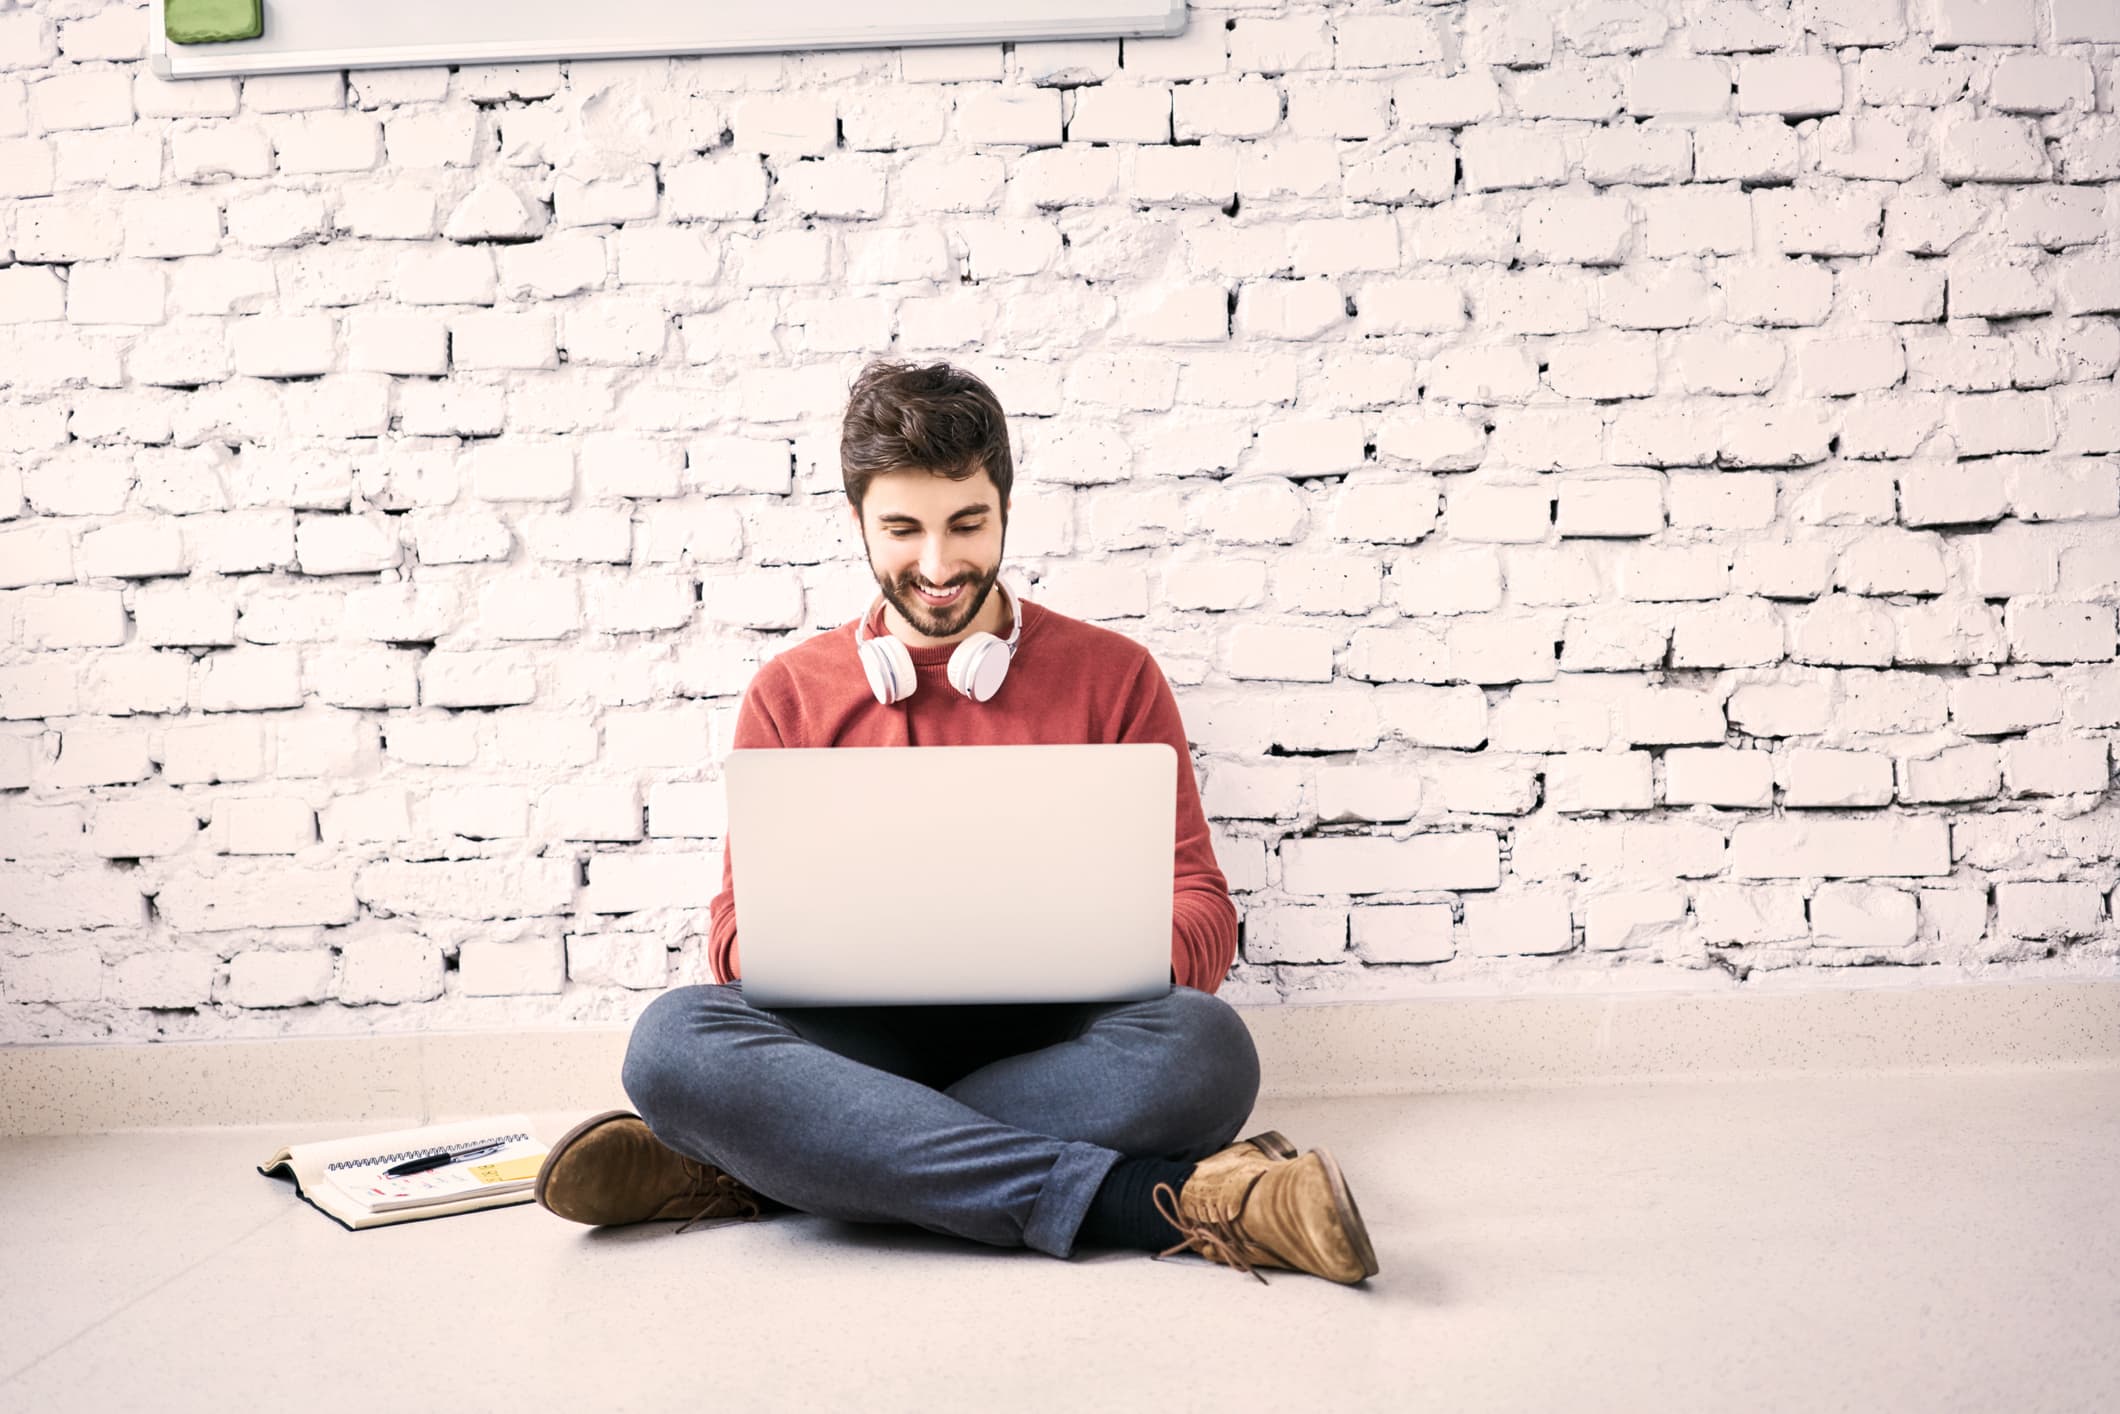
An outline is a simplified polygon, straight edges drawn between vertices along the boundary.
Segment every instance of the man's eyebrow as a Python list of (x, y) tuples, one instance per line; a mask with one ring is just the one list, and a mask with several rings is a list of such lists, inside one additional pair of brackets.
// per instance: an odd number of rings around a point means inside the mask
[[(953, 520), (990, 513), (992, 508), (984, 502), (960, 508), (947, 518)], [(906, 513), (889, 513), (877, 517), (881, 524), (903, 523), (917, 526), (921, 523), (918, 518)]]

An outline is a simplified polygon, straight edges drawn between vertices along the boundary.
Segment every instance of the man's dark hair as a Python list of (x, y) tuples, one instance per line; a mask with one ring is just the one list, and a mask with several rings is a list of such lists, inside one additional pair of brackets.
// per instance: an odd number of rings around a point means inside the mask
[(923, 366), (878, 360), (865, 367), (851, 388), (842, 430), (841, 455), (844, 486), (851, 503), (859, 512), (871, 479), (881, 473), (916, 468), (958, 480), (969, 479), (984, 467), (1000, 495), (1002, 518), (1012, 488), (1013, 466), (1005, 414), (996, 396), (981, 379), (946, 362)]

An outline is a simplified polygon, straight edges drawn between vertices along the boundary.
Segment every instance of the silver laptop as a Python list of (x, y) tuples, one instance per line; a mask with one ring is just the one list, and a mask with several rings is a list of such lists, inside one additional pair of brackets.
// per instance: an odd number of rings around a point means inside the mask
[(745, 998), (762, 1006), (1137, 1000), (1169, 991), (1177, 760), (1167, 743), (745, 750), (730, 753), (724, 764), (741, 971)]

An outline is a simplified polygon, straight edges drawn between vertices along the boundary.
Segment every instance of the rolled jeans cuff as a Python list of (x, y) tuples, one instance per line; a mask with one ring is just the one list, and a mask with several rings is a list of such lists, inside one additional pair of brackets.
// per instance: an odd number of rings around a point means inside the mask
[(1023, 1234), (1024, 1246), (1064, 1259), (1070, 1256), (1074, 1242), (1094, 1197), (1109, 1172), (1124, 1156), (1113, 1150), (1079, 1142), (1069, 1142), (1056, 1159), (1031, 1210)]

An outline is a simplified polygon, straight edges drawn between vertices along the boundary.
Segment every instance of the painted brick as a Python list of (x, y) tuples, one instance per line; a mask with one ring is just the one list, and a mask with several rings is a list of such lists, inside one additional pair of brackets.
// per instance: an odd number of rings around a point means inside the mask
[(1341, 837), (1289, 840), (1280, 847), (1284, 887), (1296, 894), (1359, 894), (1422, 889), (1492, 889), (1501, 882), (1497, 837), (1491, 832), (1470, 831), (1457, 834), (1431, 833), (1404, 839)]
[(1455, 955), (1454, 924), (1450, 907), (1444, 904), (1357, 906), (1349, 911), (1350, 939), (1354, 952), (1365, 962), (1376, 964), (1415, 964), (1447, 962)]
[(1569, 896), (1556, 888), (1470, 896), (1465, 901), (1465, 929), (1467, 950), (1477, 955), (1552, 954), (1567, 952), (1573, 945)]
[(1901, 876), (1932, 876), (1950, 873), (1949, 825), (1941, 817), (1922, 815), (1895, 818), (1772, 820), (1741, 822), (1734, 827), (1730, 846), (1732, 874), (1743, 879), (1812, 875), (1828, 877)]

